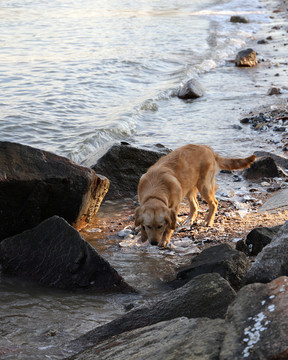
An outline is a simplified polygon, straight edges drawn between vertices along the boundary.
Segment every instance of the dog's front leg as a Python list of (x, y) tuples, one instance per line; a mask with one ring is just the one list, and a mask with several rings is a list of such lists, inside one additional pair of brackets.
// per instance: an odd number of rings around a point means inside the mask
[(163, 235), (161, 242), (159, 244), (160, 247), (162, 247), (166, 248), (167, 246), (170, 242), (170, 240), (174, 230), (173, 230), (169, 228), (170, 229), (166, 229)]

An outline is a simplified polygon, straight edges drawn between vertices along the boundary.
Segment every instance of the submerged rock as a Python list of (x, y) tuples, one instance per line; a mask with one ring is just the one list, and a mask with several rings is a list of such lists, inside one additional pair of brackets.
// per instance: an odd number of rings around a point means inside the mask
[(94, 171), (107, 177), (110, 181), (110, 187), (105, 199), (117, 199), (125, 197), (133, 198), (137, 193), (137, 188), (140, 178), (147, 170), (151, 166), (161, 157), (167, 154), (170, 150), (162, 146), (155, 146), (153, 150), (135, 147), (128, 144), (114, 144), (107, 149), (100, 149), (82, 163), (86, 166), (90, 166)]
[(0, 142), (0, 241), (37, 225), (47, 218), (56, 215), (61, 216), (76, 227), (80, 227), (82, 223), (86, 223), (96, 214), (109, 186), (109, 182), (106, 178), (99, 176), (92, 170), (75, 164), (67, 159), (48, 152), (19, 144), (7, 142)]
[(246, 283), (250, 283), (261, 282), (266, 283), (280, 276), (288, 275), (288, 220), (276, 234), (272, 240), (271, 243), (264, 247), (262, 251), (258, 255), (255, 260), (255, 261), (248, 272), (245, 277)]
[(190, 318), (207, 317), (213, 319), (224, 317), (228, 306), (234, 299), (236, 294), (227, 281), (222, 278), (219, 274), (214, 273), (212, 274), (204, 274), (196, 277), (185, 285), (177, 289), (167, 293), (157, 301), (150, 302), (102, 326), (99, 326), (86, 334), (75, 340), (71, 345), (75, 352), (82, 350), (121, 333), (146, 326), (184, 316)]
[(199, 255), (192, 259), (191, 265), (181, 269), (177, 274), (177, 280), (181, 282), (186, 282), (201, 274), (208, 273), (212, 273), (216, 272), (229, 282), (232, 287), (237, 291), (241, 287), (242, 281), (247, 272), (250, 267), (250, 263), (247, 257), (242, 253), (232, 248), (227, 244), (222, 244), (208, 248), (202, 251)]
[(181, 89), (179, 90), (178, 95), (179, 98), (184, 100), (191, 99), (199, 98), (199, 97), (203, 96), (204, 92), (204, 90), (201, 84), (195, 79), (190, 79), (189, 81), (185, 83)]
[(225, 325), (224, 320), (220, 319), (211, 320), (206, 318), (189, 319), (181, 317), (174, 320), (165, 321), (138, 329), (126, 332), (107, 340), (80, 353), (70, 358), (76, 360), (90, 360), (99, 359), (120, 360), (135, 359), (139, 360), (156, 359), (207, 360), (213, 360), (219, 358), (220, 347), (224, 337), (225, 331)]
[(256, 53), (253, 49), (249, 48), (250, 49), (243, 50), (238, 53), (236, 57), (235, 62), (236, 66), (243, 67), (253, 67), (257, 65), (258, 63)]
[(109, 263), (100, 256), (93, 247), (82, 238), (78, 232), (63, 219), (57, 216), (54, 216), (46, 220), (36, 227), (13, 237), (3, 240), (0, 244), (0, 261), (3, 273), (37, 281), (43, 285), (63, 289), (81, 289), (110, 290), (126, 291), (133, 290)]
[(287, 339), (288, 319), (288, 277), (281, 277), (268, 284), (254, 284), (246, 286), (240, 290), (235, 300), (228, 308), (226, 319), (226, 326), (227, 330), (222, 347), (219, 359), (224, 360), (246, 359), (250, 360), (259, 359), (288, 359), (288, 343)]

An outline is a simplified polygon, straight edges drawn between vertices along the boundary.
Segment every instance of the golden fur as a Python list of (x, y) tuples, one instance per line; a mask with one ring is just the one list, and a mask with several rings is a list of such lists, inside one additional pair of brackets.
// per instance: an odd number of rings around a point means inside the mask
[(191, 226), (196, 217), (199, 205), (197, 201), (198, 191), (208, 204), (209, 210), (206, 219), (206, 226), (212, 226), (217, 208), (218, 202), (215, 197), (216, 185), (215, 180), (215, 176), (219, 169), (230, 170), (240, 169), (249, 167), (256, 157), (255, 155), (242, 159), (238, 159), (222, 158), (209, 147), (204, 145), (194, 145), (190, 144), (181, 147), (161, 158), (152, 166), (148, 170), (141, 178), (138, 185), (138, 193), (140, 205), (136, 210), (135, 221), (136, 226), (141, 225), (141, 238), (143, 242), (147, 240), (153, 245), (157, 245), (166, 247), (170, 240), (172, 234), (176, 227), (176, 221), (180, 203), (186, 195), (190, 205), (190, 213), (187, 219)]

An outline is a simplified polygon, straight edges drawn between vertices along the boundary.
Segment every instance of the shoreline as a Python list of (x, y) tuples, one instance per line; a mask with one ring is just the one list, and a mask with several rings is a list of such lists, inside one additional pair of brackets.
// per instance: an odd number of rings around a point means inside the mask
[[(270, 127), (255, 127), (255, 137), (261, 130), (266, 136), (266, 143), (273, 147), (276, 154), (285, 157), (288, 151), (288, 133), (285, 126), (285, 121), (277, 124), (277, 110), (288, 113), (288, 85), (285, 85), (285, 75), (288, 79), (288, 59), (285, 60), (288, 44), (284, 35), (288, 33), (288, 26), (285, 22), (288, 16), (288, 1), (280, 1), (276, 4), (269, 0), (265, 5), (270, 12), (271, 23), (263, 24), (263, 30), (255, 35), (246, 48), (250, 46), (257, 52), (258, 65), (250, 70), (255, 73), (255, 88), (261, 87), (267, 93), (267, 105), (248, 109), (242, 109), (242, 118), (256, 116), (260, 113), (271, 113)], [(254, 190), (251, 195), (256, 200), (250, 201), (249, 209), (245, 209), (247, 213), (243, 218), (240, 214), (242, 210), (238, 211), (232, 201), (220, 199), (214, 227), (208, 230), (200, 226), (193, 226), (192, 231), (175, 232), (172, 238), (190, 237), (195, 238), (196, 244), (210, 238), (210, 245), (217, 243), (217, 239), (221, 242), (230, 242), (236, 238), (242, 238), (252, 229), (259, 226), (274, 226), (284, 222), (288, 214), (287, 209), (279, 209), (277, 217), (273, 212), (257, 213), (261, 203), (265, 202), (271, 195), (264, 188), (257, 194)], [(89, 225), (81, 231), (81, 235), (100, 251), (99, 242), (105, 239), (113, 238), (118, 233), (126, 227), (133, 228), (133, 220), (135, 205), (132, 200), (122, 200), (124, 207), (117, 209), (120, 202), (109, 205), (104, 200), (95, 222)], [(243, 185), (247, 189), (261, 186), (255, 183), (250, 184), (247, 181), (232, 185), (232, 190), (237, 192)], [(179, 215), (180, 219), (188, 210), (187, 203), (182, 203)], [(270, 88), (280, 89), (280, 94), (268, 95)], [(206, 209), (205, 205), (201, 201), (199, 221)], [(218, 185), (227, 186), (223, 180), (223, 176), (219, 175), (217, 181)], [(276, 132), (272, 125), (281, 125), (283, 130)], [(253, 126), (250, 124), (242, 124), (239, 118), (239, 126)], [(265, 150), (263, 143), (259, 150)]]

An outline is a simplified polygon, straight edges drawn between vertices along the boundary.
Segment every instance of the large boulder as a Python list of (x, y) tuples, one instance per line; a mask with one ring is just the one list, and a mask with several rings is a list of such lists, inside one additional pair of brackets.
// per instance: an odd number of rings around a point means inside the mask
[(244, 252), (248, 255), (255, 256), (259, 254), (263, 249), (264, 247), (270, 243), (272, 239), (282, 227), (282, 225), (277, 225), (279, 226), (269, 227), (260, 227), (256, 228), (249, 232), (244, 243), (241, 239), (236, 245), (236, 249), (238, 249)]
[(106, 199), (119, 199), (124, 197), (133, 198), (137, 193), (137, 189), (140, 177), (146, 172), (148, 168), (152, 165), (161, 157), (167, 154), (169, 150), (161, 145), (155, 146), (153, 150), (135, 147), (128, 144), (122, 144), (113, 144), (108, 148), (102, 148), (93, 154), (83, 162), (83, 165), (91, 167), (94, 171), (107, 177), (110, 181), (110, 187), (106, 197)]
[(185, 100), (198, 98), (204, 95), (204, 89), (200, 83), (195, 79), (190, 79), (190, 80), (186, 82), (180, 90), (179, 89), (178, 96), (179, 98)]
[(236, 294), (227, 281), (222, 278), (218, 273), (200, 275), (181, 287), (166, 294), (157, 301), (151, 302), (133, 310), (126, 314), (104, 325), (98, 327), (77, 339), (71, 344), (71, 349), (78, 352), (118, 334), (135, 329), (184, 316), (190, 318), (207, 317), (213, 319), (220, 318), (224, 318), (228, 306), (234, 299)]
[(258, 255), (255, 260), (255, 261), (248, 272), (245, 277), (247, 283), (252, 283), (259, 282), (266, 283), (271, 281), (276, 278), (284, 275), (288, 276), (288, 220), (277, 233), (272, 240), (271, 243), (264, 247), (262, 251)]
[(268, 284), (254, 284), (246, 286), (240, 290), (234, 302), (229, 306), (226, 317), (226, 324), (227, 330), (220, 354), (220, 360), (240, 360), (245, 359), (249, 360), (262, 359), (288, 359), (288, 284), (288, 277), (280, 277)]
[(279, 176), (279, 172), (275, 162), (272, 157), (262, 157), (264, 158), (257, 159), (250, 167), (250, 168), (244, 170), (243, 173), (244, 177), (248, 179), (252, 179), (255, 180), (260, 179), (264, 177), (269, 178), (277, 177)]
[(53, 216), (32, 229), (10, 238), (7, 238), (0, 243), (0, 261), (3, 273), (17, 276), (36, 281), (46, 286), (65, 289), (79, 289), (112, 290), (127, 291), (132, 290), (119, 274), (112, 268), (108, 262), (101, 257), (91, 245), (84, 240), (76, 230), (63, 219), (57, 216)]
[(235, 61), (236, 66), (243, 67), (252, 67), (257, 65), (258, 63), (256, 53), (253, 49), (249, 48), (241, 51), (237, 54)]
[(216, 272), (226, 279), (235, 290), (239, 290), (241, 286), (243, 279), (250, 267), (250, 262), (246, 256), (246, 255), (234, 249), (228, 244), (223, 244), (211, 247), (204, 250), (191, 261), (191, 265), (179, 270), (177, 274), (177, 281), (181, 280), (186, 282), (201, 274), (208, 273), (212, 273)]
[(135, 359), (139, 360), (156, 359), (206, 360), (214, 360), (219, 358), (220, 349), (225, 333), (225, 324), (223, 319), (215, 319), (213, 320), (205, 318), (189, 319), (181, 317), (174, 320), (166, 321), (124, 333), (107, 340), (80, 353), (70, 358), (76, 360), (93, 360), (97, 359), (108, 360), (120, 360)]
[(55, 215), (61, 216), (76, 227), (80, 227), (83, 223), (87, 222), (96, 214), (104, 196), (108, 190), (109, 184), (108, 179), (98, 175), (92, 170), (75, 164), (69, 160), (51, 153), (20, 144), (7, 142), (0, 142), (0, 241), (37, 225), (45, 219)]
[(280, 156), (269, 152), (261, 151), (256, 151), (255, 154), (258, 157), (271, 157), (275, 162), (277, 166), (283, 169), (283, 170), (288, 169), (288, 158), (286, 157)]

